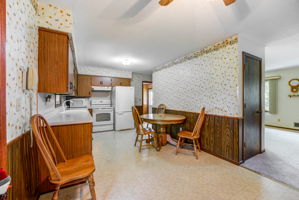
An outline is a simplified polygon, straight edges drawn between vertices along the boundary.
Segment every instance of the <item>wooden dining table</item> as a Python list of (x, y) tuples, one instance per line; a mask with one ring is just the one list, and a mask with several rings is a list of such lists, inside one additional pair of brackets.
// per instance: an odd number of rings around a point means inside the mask
[(167, 114), (145, 114), (140, 116), (143, 121), (151, 124), (158, 125), (159, 125), (159, 129), (158, 131), (159, 137), (157, 137), (158, 141), (157, 140), (157, 145), (156, 149), (159, 150), (162, 148), (160, 147), (166, 145), (169, 140), (168, 138), (172, 138), (170, 137), (171, 136), (167, 137), (166, 128), (167, 125), (179, 124), (183, 123), (186, 119), (186, 117), (181, 115)]

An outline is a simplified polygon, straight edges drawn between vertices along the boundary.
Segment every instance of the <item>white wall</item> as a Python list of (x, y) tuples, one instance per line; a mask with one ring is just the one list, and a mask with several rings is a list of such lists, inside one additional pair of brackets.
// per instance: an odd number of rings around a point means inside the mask
[(145, 74), (133, 73), (132, 75), (132, 79), (131, 84), (135, 89), (135, 105), (137, 106), (141, 106), (142, 104), (142, 82), (145, 81), (152, 81), (152, 75)]
[(277, 92), (278, 96), (277, 105), (277, 114), (274, 114), (266, 113), (265, 122), (266, 125), (270, 125), (289, 128), (299, 129), (299, 128), (294, 127), (294, 122), (298, 122), (299, 124), (299, 97), (289, 98), (288, 95), (293, 94), (290, 90), (290, 88), (288, 84), (289, 80), (293, 79), (294, 78), (299, 78), (299, 66), (297, 67), (271, 71), (267, 71), (266, 73), (266, 77), (271, 76), (281, 76), (281, 78), (278, 82), (278, 87)]
[(107, 68), (98, 67), (84, 66), (79, 66), (78, 69), (78, 73), (81, 74), (91, 75), (104, 76), (114, 77), (127, 78), (132, 78), (132, 72), (130, 71), (123, 70), (119, 70)]

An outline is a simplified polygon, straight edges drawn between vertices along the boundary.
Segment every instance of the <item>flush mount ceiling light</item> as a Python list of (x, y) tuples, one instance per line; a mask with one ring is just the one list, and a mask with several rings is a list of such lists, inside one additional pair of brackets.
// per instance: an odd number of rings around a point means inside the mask
[[(162, 6), (166, 6), (170, 4), (173, 0), (160, 0), (159, 4)], [(237, 0), (223, 0), (224, 4), (227, 6), (235, 2)]]
[(124, 66), (128, 66), (132, 63), (132, 59), (128, 58), (124, 58), (122, 61), (122, 63)]

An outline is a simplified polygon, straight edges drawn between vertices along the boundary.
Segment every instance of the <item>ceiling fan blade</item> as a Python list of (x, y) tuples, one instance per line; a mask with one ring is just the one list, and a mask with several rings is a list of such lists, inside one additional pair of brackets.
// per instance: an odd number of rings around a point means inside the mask
[(228, 6), (236, 1), (237, 0), (223, 0), (225, 5)]
[(162, 6), (166, 6), (170, 4), (173, 0), (160, 0), (159, 4)]

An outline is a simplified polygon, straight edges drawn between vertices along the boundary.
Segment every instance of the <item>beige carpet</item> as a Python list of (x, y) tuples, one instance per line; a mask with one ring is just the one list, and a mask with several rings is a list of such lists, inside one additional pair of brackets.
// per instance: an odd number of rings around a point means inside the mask
[(262, 154), (256, 156), (246, 161), (243, 165), (245, 167), (255, 171), (265, 176), (270, 177), (274, 179), (299, 189), (299, 132), (294, 132), (277, 129), (267, 128), (265, 130), (265, 144), (266, 152)]
[[(197, 161), (191, 153), (180, 153), (176, 156), (174, 147), (169, 145), (163, 147), (159, 153), (152, 148), (148, 149), (146, 148), (139, 154), (138, 148), (134, 147), (135, 131), (125, 131), (119, 132), (99, 133), (94, 135), (93, 146), (93, 151), (96, 164), (96, 169), (95, 178), (97, 199), (102, 200), (189, 200), (280, 200), (298, 200), (299, 192), (293, 189), (252, 172), (248, 170), (225, 161), (203, 152), (201, 153)], [(78, 186), (65, 189), (60, 192), (60, 199), (90, 199), (88, 184), (84, 184)], [(46, 194), (41, 197), (42, 200), (51, 199), (51, 194)]]

